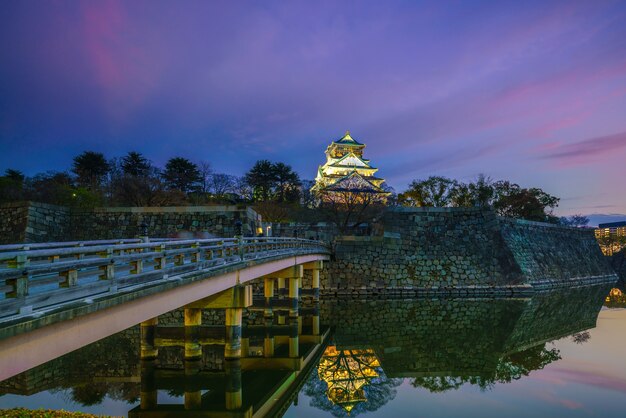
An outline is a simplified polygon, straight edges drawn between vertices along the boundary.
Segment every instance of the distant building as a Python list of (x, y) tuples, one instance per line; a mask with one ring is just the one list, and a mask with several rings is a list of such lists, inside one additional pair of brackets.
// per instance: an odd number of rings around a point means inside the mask
[(612, 255), (618, 253), (622, 248), (626, 247), (626, 221), (616, 222), (599, 224), (599, 227), (595, 231), (595, 235), (602, 251), (605, 255)]
[(368, 198), (372, 201), (385, 202), (390, 193), (383, 190), (382, 186), (385, 180), (374, 175), (379, 170), (370, 164), (370, 160), (362, 158), (365, 145), (358, 142), (347, 131), (343, 137), (331, 143), (325, 152), (326, 156), (326, 164), (319, 166), (314, 186), (310, 189), (323, 200), (333, 200), (334, 195), (354, 192), (363, 198)]
[(597, 238), (604, 237), (612, 237), (610, 236), (619, 237), (626, 237), (626, 221), (622, 221), (620, 222), (604, 223), (599, 225), (595, 232)]

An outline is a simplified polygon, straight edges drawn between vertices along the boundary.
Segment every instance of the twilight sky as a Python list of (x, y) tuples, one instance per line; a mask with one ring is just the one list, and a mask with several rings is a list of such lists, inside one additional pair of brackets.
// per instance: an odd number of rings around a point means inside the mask
[(405, 1), (275, 1), (32, 1), (2, 2), (0, 17), (0, 171), (12, 167), (31, 175), (41, 171), (68, 169), (73, 156), (85, 150), (102, 151), (110, 158), (137, 149), (160, 166), (172, 155), (210, 162), (217, 171), (241, 175), (259, 158), (290, 163), (305, 178), (313, 178), (326, 146), (349, 129), (356, 139), (367, 144), (366, 154), (389, 184), (401, 192), (412, 179), (437, 174), (469, 181), (482, 172), (496, 179), (509, 179), (527, 187), (536, 186), (562, 198), (558, 214), (626, 213), (626, 2), (597, 0), (584, 2), (568, 1)]

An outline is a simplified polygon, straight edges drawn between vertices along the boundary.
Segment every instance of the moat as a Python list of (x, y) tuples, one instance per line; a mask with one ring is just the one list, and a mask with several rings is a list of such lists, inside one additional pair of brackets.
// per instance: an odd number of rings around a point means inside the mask
[[(298, 318), (275, 318), (269, 323), (261, 312), (248, 312), (243, 319), (241, 360), (225, 361), (223, 346), (213, 344), (210, 325), (199, 336), (202, 353), (200, 360), (184, 361), (185, 336), (180, 310), (163, 316), (156, 331), (158, 354), (154, 360), (140, 360), (141, 343), (138, 325), (49, 362), (0, 383), (0, 408), (20, 407), (62, 409), (118, 416), (283, 416), (287, 417), (352, 416), (572, 416), (621, 415), (626, 387), (626, 362), (622, 351), (626, 343), (626, 299), (620, 290), (604, 285), (539, 292), (530, 297), (509, 298), (417, 299), (334, 299), (308, 300), (301, 305)], [(222, 320), (214, 314), (205, 313), (205, 324)], [(292, 353), (294, 349), (303, 360), (294, 367)]]

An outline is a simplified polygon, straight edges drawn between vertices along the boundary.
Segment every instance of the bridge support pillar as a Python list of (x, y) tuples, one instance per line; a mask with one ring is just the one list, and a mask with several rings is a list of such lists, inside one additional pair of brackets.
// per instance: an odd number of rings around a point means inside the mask
[(184, 356), (186, 360), (199, 359), (202, 357), (202, 347), (199, 341), (199, 327), (202, 323), (202, 310), (197, 308), (185, 308), (184, 311), (185, 337), (185, 344), (184, 342), (185, 349)]
[(158, 317), (156, 317), (143, 322), (140, 325), (140, 357), (142, 360), (155, 359), (158, 355), (158, 349), (155, 344), (155, 339), (156, 329), (158, 322)]
[(299, 289), (299, 285), (300, 277), (294, 277), (289, 279), (289, 306), (290, 306), (289, 310), (289, 314), (290, 318), (296, 318), (298, 315), (298, 307)]
[(156, 408), (158, 403), (157, 394), (157, 387), (155, 377), (155, 360), (141, 360), (141, 366), (140, 401), (140, 408), (144, 410)]
[(242, 324), (242, 308), (226, 308), (225, 312), (226, 332), (226, 341), (224, 354), (226, 359), (239, 359), (241, 356), (241, 338), (242, 332), (241, 328)]
[(323, 267), (323, 261), (312, 261), (314, 262), (305, 263), (302, 267), (306, 270), (311, 270), (312, 274), (312, 289), (314, 290), (313, 299), (317, 301), (319, 300), (320, 288), (320, 272)]
[(299, 341), (298, 318), (290, 317), (289, 344), (289, 358), (295, 358), (299, 357)]
[[(278, 296), (282, 298), (285, 294), (286, 290), (286, 280), (284, 276), (279, 276), (277, 279), (278, 292)], [(283, 325), (286, 323), (284, 314), (280, 313), (278, 316), (277, 321), (279, 325)]]
[(247, 338), (242, 337), (241, 340), (241, 357), (248, 357), (250, 351), (249, 338), (245, 337)]
[[(184, 409), (189, 410), (199, 409), (201, 406), (201, 390), (190, 390), (187, 388), (185, 388), (184, 397)], [(186, 358), (184, 361), (184, 372), (186, 377), (196, 375), (201, 370), (202, 366), (202, 361), (200, 358), (191, 360)]]
[(242, 404), (241, 368), (241, 364), (240, 360), (225, 360), (226, 383), (225, 400), (226, 410), (232, 410), (241, 408)]
[(274, 296), (274, 289), (275, 279), (272, 277), (265, 277), (264, 280), (264, 289), (265, 305), (264, 316), (267, 323), (267, 319), (273, 319), (273, 312), (272, 307), (271, 300)]

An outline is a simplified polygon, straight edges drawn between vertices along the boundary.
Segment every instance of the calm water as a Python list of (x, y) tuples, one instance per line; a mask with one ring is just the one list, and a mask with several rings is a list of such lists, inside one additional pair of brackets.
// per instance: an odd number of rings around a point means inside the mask
[[(163, 343), (156, 361), (139, 361), (139, 327), (134, 327), (0, 383), (0, 407), (55, 408), (120, 416), (149, 417), (156, 411), (169, 411), (172, 416), (208, 416), (217, 411), (243, 412), (281, 414), (287, 417), (399, 416), (528, 417), (624, 416), (626, 393), (626, 297), (606, 287), (591, 287), (538, 295), (528, 299), (484, 300), (459, 299), (364, 301), (322, 301), (317, 308), (302, 310), (298, 365), (289, 358), (286, 329), (298, 329), (296, 321), (282, 326), (266, 323), (252, 315), (244, 332), (250, 357), (239, 362), (224, 362), (222, 346), (205, 345), (201, 362), (183, 362), (183, 350), (175, 319), (161, 335)], [(319, 312), (322, 336), (328, 329), (326, 344), (318, 344), (312, 316)], [(267, 337), (274, 334), (275, 350), (273, 358), (263, 358)]]

